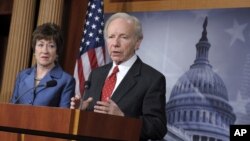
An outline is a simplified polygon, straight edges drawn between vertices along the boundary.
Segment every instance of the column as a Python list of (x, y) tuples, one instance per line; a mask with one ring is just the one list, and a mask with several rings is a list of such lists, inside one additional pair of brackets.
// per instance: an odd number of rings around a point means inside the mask
[(13, 4), (13, 8), (10, 27), (8, 42), (5, 60), (4, 65), (3, 76), (0, 97), (0, 101), (4, 102), (8, 102), (12, 94), (16, 77), (17, 73), (21, 70), (27, 67), (28, 67), (30, 57), (31, 49), (31, 39), (34, 22), (35, 8), (36, 1), (34, 0), (14, 0)]
[(37, 25), (40, 25), (47, 22), (51, 22), (56, 24), (61, 25), (62, 21), (63, 11), (64, 4), (64, 0), (41, 0), (40, 3), (40, 5), (38, 19)]

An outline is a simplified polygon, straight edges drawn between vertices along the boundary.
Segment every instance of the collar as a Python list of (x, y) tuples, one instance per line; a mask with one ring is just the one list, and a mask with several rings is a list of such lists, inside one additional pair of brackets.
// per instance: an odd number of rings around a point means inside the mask
[[(138, 58), (136, 54), (134, 54), (131, 58), (126, 61), (121, 63), (121, 64), (118, 65), (119, 70), (121, 71), (125, 71), (130, 69), (137, 59)], [(116, 65), (114, 61), (111, 69), (112, 71), (113, 69)]]
[[(57, 79), (62, 77), (63, 71), (59, 64), (57, 62), (54, 67), (48, 72), (48, 76), (49, 74), (51, 78), (57, 78)], [(36, 69), (37, 69), (35, 65), (32, 70), (31, 68), (31, 70), (26, 73), (28, 74), (35, 73)]]

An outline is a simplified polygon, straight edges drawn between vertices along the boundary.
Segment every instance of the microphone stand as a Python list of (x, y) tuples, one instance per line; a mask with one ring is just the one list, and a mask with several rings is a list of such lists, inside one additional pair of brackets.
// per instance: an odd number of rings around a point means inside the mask
[(26, 91), (20, 95), (16, 98), (14, 99), (13, 104), (18, 104), (19, 102), (17, 101), (21, 100), (19, 99), (28, 93), (30, 91), (39, 87), (43, 87), (46, 85), (38, 85), (36, 86), (31, 88)]
[(33, 99), (31, 105), (35, 104), (34, 103), (34, 101), (36, 97), (36, 87), (33, 91)]
[(90, 82), (89, 81), (85, 81), (84, 87), (84, 91), (82, 95), (81, 94), (80, 103), (79, 109), (82, 110), (83, 108), (83, 101), (84, 103), (83, 96), (84, 96), (87, 89), (89, 89), (90, 85)]
[(27, 94), (29, 91), (33, 90), (33, 99), (32, 106), (34, 101), (34, 100), (36, 96), (37, 95), (36, 90), (38, 87), (44, 87), (44, 89), (49, 87), (53, 87), (57, 85), (57, 81), (55, 80), (49, 80), (51, 81), (47, 81), (46, 84), (40, 84), (36, 86), (29, 89), (28, 90), (21, 94), (16, 98), (15, 97), (12, 103), (15, 104), (19, 104), (19, 102), (20, 98)]
[(83, 108), (83, 101), (84, 101), (82, 97), (80, 99), (80, 104), (79, 109), (82, 110)]

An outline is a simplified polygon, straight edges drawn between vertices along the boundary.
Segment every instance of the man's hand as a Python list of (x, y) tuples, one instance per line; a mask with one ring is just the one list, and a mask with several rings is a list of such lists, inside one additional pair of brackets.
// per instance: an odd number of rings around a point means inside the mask
[(94, 98), (90, 97), (86, 100), (82, 101), (82, 102), (80, 106), (81, 111), (82, 110), (86, 110), (91, 102), (94, 100), (92, 99)]
[(93, 101), (93, 98), (91, 97), (90, 96), (87, 100), (83, 101), (82, 102), (80, 95), (76, 95), (76, 96), (71, 98), (70, 109), (74, 109), (79, 108), (82, 110), (86, 110), (89, 105), (89, 103)]
[(103, 101), (97, 101), (96, 105), (94, 107), (94, 112), (108, 114), (113, 115), (124, 116), (124, 114), (120, 109), (115, 102), (110, 99), (107, 99), (109, 100), (105, 102)]
[(76, 96), (71, 98), (70, 109), (75, 109), (79, 108), (80, 104), (81, 99), (80, 101), (81, 98), (80, 95), (74, 95)]

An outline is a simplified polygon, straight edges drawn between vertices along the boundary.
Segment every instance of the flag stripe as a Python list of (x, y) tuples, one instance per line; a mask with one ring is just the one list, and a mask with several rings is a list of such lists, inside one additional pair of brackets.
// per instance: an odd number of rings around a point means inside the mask
[(76, 62), (78, 62), (78, 74), (79, 82), (78, 80), (79, 84), (78, 82), (79, 88), (77, 88), (81, 91), (83, 91), (83, 84), (81, 83), (83, 83), (85, 79), (83, 74), (83, 70), (82, 59), (80, 59)]
[(89, 57), (91, 61), (90, 62), (90, 68), (93, 69), (97, 67), (98, 65), (97, 64), (97, 60), (96, 56), (95, 49), (90, 49), (88, 52), (88, 57)]
[[(89, 59), (87, 52), (86, 54), (82, 55), (82, 59), (81, 57), (83, 64), (83, 70), (84, 76), (89, 76), (89, 75), (91, 71), (91, 69), (90, 65), (91, 67), (90, 63), (91, 63)], [(85, 80), (88, 78), (83, 79)]]
[(105, 50), (103, 46), (103, 48), (100, 47), (95, 49), (96, 53), (97, 60), (98, 66), (101, 66), (106, 63), (104, 61), (105, 59), (105, 52), (104, 54)]

